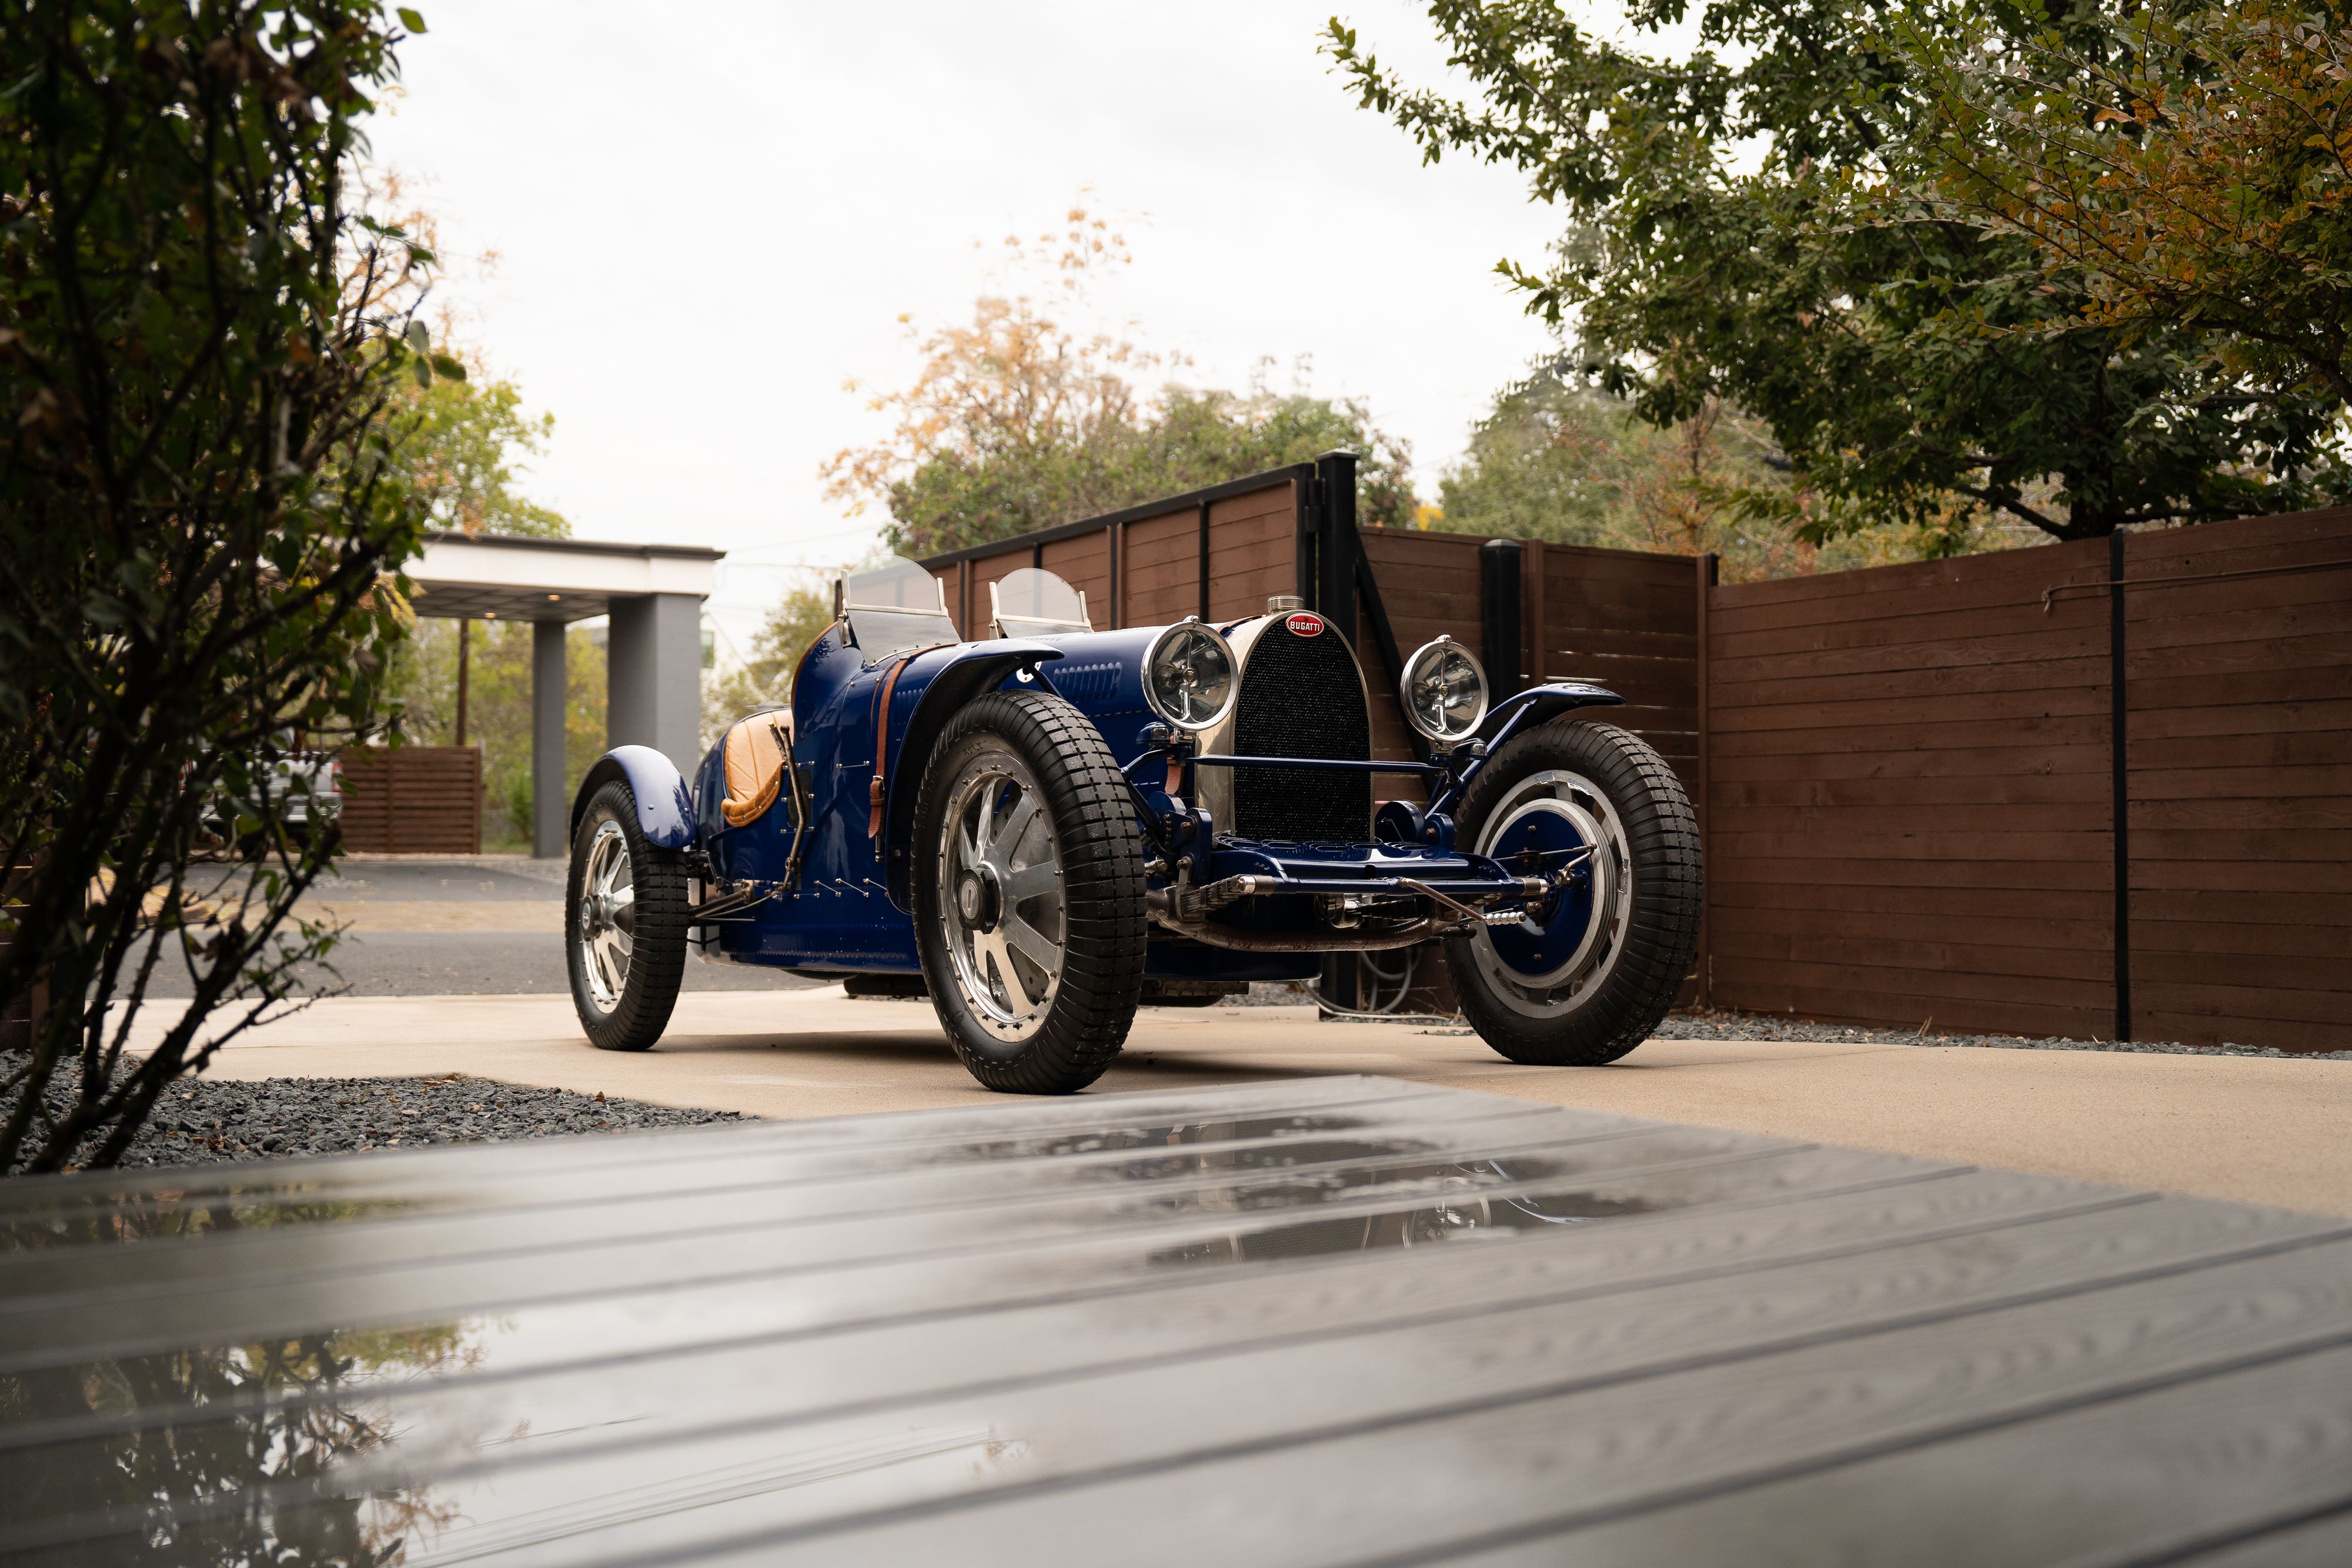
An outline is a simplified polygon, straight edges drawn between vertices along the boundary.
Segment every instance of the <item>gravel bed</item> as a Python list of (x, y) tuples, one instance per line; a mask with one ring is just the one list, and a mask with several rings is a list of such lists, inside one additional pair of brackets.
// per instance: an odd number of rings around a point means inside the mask
[[(184, 1079), (169, 1086), (120, 1163), (121, 1167), (147, 1167), (307, 1156), (427, 1145), (477, 1143), (748, 1121), (739, 1113), (679, 1109), (620, 1099), (452, 1075), (439, 1078), (273, 1079), (248, 1082)], [(71, 1092), (54, 1082), (47, 1098), (60, 1108)]]
[(2238, 1056), (2352, 1061), (2352, 1049), (2323, 1052), (2286, 1052), (2273, 1049), (2230, 1044), (2205, 1046), (2158, 1041), (2102, 1041), (2059, 1038), (1878, 1029), (1824, 1024), (1735, 1011), (1697, 1009), (1672, 1014), (1652, 1038), (1669, 1040), (1741, 1040), (1936, 1046), (2022, 1050), (2060, 1050), (2212, 1056)]
[[(1693, 1009), (1673, 1013), (1650, 1038), (1661, 1040), (1744, 1040), (1795, 1042), (1960, 1047), (2019, 1050), (2053, 1050), (2352, 1061), (2352, 1049), (2320, 1052), (2289, 1052), (2269, 1048), (2227, 1044), (2210, 1046), (2158, 1041), (2117, 1042), (2059, 1038), (1878, 1029), (1811, 1022), (1775, 1016), (1718, 1009)], [(1307, 983), (1254, 983), (1247, 997), (1228, 998), (1222, 1006), (1298, 1005), (1315, 1002), (1315, 992)], [(1475, 1033), (1457, 1019), (1441, 1022), (1422, 1015), (1386, 1020), (1412, 1025), (1430, 1034), (1467, 1035)]]

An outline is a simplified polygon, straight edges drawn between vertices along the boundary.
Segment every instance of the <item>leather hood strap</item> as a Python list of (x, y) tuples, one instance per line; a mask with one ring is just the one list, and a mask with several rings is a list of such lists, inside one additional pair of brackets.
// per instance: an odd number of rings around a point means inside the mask
[(900, 675), (911, 662), (928, 653), (955, 644), (942, 643), (913, 651), (898, 658), (879, 687), (877, 707), (876, 753), (869, 791), (868, 839), (879, 842), (886, 798), (887, 737), (891, 699)]

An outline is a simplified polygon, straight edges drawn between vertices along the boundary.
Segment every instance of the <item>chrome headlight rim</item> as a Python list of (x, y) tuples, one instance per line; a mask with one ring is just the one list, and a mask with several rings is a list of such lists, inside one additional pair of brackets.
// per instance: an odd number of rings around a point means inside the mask
[[(1491, 710), (1491, 688), (1481, 663), (1470, 650), (1444, 633), (1416, 650), (1405, 662), (1398, 690), (1399, 704), (1405, 718), (1416, 731), (1433, 743), (1449, 747), (1458, 745), (1475, 736)], [(1448, 656), (1462, 660), (1477, 682), (1478, 697), (1475, 714), (1466, 724), (1455, 728), (1426, 723), (1412, 699), (1415, 680), (1425, 674), (1428, 665)]]
[[(1239, 699), (1241, 682), (1241, 662), (1229, 640), (1214, 628), (1201, 622), (1196, 616), (1161, 629), (1147, 644), (1139, 675), (1144, 699), (1154, 715), (1181, 732), (1201, 734), (1215, 729), (1231, 716)], [(1224, 701), (1206, 718), (1186, 718), (1170, 710), (1154, 685), (1153, 674), (1162, 649), (1169, 641), (1179, 637), (1205, 639), (1220, 650), (1230, 672)]]

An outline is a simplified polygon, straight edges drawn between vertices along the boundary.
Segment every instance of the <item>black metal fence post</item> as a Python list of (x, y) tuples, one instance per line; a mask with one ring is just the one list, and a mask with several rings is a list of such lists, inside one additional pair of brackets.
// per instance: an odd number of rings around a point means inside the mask
[(1521, 614), (1522, 591), (1522, 546), (1516, 540), (1494, 539), (1482, 546), (1480, 552), (1481, 614), (1481, 653), (1493, 699), (1499, 701), (1525, 688), (1521, 674), (1522, 643)]
[(2110, 612), (2110, 654), (2113, 852), (2115, 1038), (2118, 1042), (2131, 1040), (2133, 1029), (2130, 957), (2130, 867), (2126, 600), (2126, 535), (2118, 530), (2109, 535), (2108, 565)]
[(1361, 547), (1357, 532), (1357, 455), (1336, 450), (1318, 456), (1316, 465), (1321, 505), (1317, 544), (1315, 609), (1354, 646), (1357, 640), (1356, 561)]

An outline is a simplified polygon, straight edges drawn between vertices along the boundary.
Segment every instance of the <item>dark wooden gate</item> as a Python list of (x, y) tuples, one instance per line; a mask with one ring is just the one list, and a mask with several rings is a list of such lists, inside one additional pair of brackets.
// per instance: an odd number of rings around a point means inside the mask
[(352, 748), (341, 753), (343, 841), (349, 850), (364, 852), (479, 854), (484, 793), (479, 749), (470, 747), (369, 747)]

